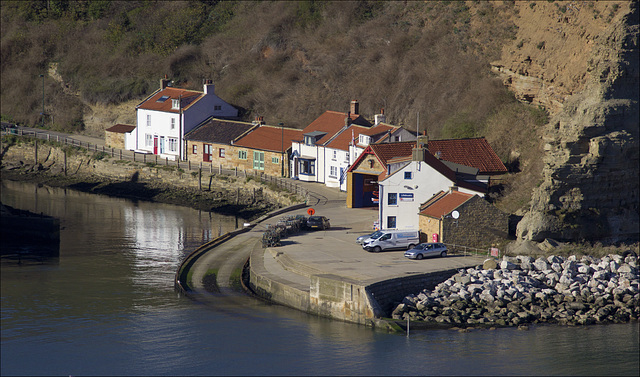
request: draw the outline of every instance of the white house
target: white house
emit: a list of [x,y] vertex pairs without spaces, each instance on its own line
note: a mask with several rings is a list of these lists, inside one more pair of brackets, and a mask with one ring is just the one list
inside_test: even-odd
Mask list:
[[203,92],[181,89],[170,87],[168,79],[162,79],[160,88],[136,106],[137,127],[135,133],[135,151],[150,153],[173,159],[179,158],[184,160],[186,155],[184,135],[196,126],[211,116],[226,118],[233,118],[238,116],[238,110],[221,99],[214,92],[215,85],[208,79],[204,84]]
[[340,175],[339,162],[349,161],[348,149],[332,148],[327,149],[326,146],[353,124],[357,125],[365,129],[371,126],[371,123],[359,115],[359,106],[357,100],[352,100],[349,114],[333,111],[326,111],[303,130],[303,140],[292,140],[291,173],[292,178],[310,182],[319,182],[337,187]]
[[474,185],[456,178],[456,173],[448,167],[441,161],[423,148],[414,148],[412,160],[403,167],[399,169],[379,182],[379,196],[380,200],[379,213],[379,223],[382,229],[419,229],[419,206],[439,191],[446,191],[453,186],[457,186],[460,192],[484,196],[486,188]]

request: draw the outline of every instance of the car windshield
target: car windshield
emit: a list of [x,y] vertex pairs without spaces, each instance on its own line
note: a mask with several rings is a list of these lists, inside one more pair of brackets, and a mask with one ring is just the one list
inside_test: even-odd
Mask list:
[[380,237],[383,233],[381,231],[377,231],[373,233],[368,236],[368,238],[376,239]]
[[311,216],[309,219],[309,221],[321,221],[321,217],[317,216]]

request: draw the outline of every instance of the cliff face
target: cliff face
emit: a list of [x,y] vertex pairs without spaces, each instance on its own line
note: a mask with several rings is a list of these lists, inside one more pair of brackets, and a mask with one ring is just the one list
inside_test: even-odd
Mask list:
[[[542,138],[545,150],[542,183],[533,191],[530,209],[517,226],[518,239],[541,241],[547,238],[566,240],[599,240],[609,242],[637,240],[639,232],[638,142],[639,130],[638,99],[639,73],[638,68],[638,6],[636,2],[614,3],[584,3],[580,2],[560,3],[564,12],[557,14],[558,4],[538,2],[534,7],[522,3],[520,15],[518,39],[528,31],[534,48],[523,51],[516,51],[508,46],[503,53],[501,61],[492,65],[521,100],[546,106],[553,117],[545,127]],[[590,22],[594,14],[604,15],[610,22]]]

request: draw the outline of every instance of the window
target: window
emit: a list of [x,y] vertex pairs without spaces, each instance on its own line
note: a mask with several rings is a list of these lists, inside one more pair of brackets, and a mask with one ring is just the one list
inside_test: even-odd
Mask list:
[[337,177],[337,167],[335,166],[330,166],[330,172],[329,176],[335,178]]
[[335,149],[333,152],[333,160],[336,160],[337,158],[337,152]]
[[219,148],[219,157],[221,158],[225,158],[225,149],[223,148]]
[[211,162],[212,160],[212,155],[213,149],[211,145],[209,144],[203,144],[203,162]]
[[177,139],[175,138],[168,138],[169,147],[169,151],[174,152],[178,151],[177,150]]
[[180,107],[179,99],[172,99],[172,109],[179,109]]
[[149,146],[147,147],[153,146],[153,135],[149,134],[145,134],[145,146]]
[[279,164],[280,160],[280,158],[278,157],[272,157],[272,163],[277,164]]
[[264,170],[264,152],[253,151],[253,169],[258,170]]
[[315,138],[311,136],[304,136],[304,144],[307,145],[315,145]]
[[197,154],[197,145],[193,145],[192,148],[192,152],[193,154]]
[[397,205],[397,193],[388,193],[388,205]]
[[400,136],[394,136],[394,142],[400,142],[401,140]]
[[220,105],[214,105],[214,111],[220,111],[222,110],[222,106]]
[[349,162],[350,153],[348,152],[346,152],[345,157],[345,162]]
[[404,179],[408,180],[412,179],[412,172],[408,171],[406,172],[404,172]]
[[166,153],[165,152],[165,138],[164,136],[160,136],[159,141],[159,150],[160,154]]
[[387,227],[390,228],[396,228],[396,216],[388,216],[387,219]]
[[149,113],[147,116],[147,127],[150,127],[151,125],[151,116]]
[[305,160],[301,159],[300,162],[300,172],[301,174],[310,175],[315,175],[315,160]]
[[239,150],[238,153],[238,159],[245,160],[247,159],[247,151],[243,150]]
[[171,118],[171,128],[172,130],[175,129],[175,118]]

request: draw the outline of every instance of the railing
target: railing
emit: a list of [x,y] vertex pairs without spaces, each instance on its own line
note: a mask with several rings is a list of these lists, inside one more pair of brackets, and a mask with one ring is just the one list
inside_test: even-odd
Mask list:
[[240,177],[252,177],[264,183],[272,184],[280,188],[305,198],[309,198],[310,194],[308,190],[289,179],[265,174],[259,171],[225,167],[204,162],[194,163],[190,161],[171,160],[167,157],[163,158],[158,155],[108,147],[82,141],[69,136],[37,131],[25,130],[18,128],[10,128],[6,130],[2,129],[2,135],[11,135],[49,141],[81,148],[91,151],[104,153],[111,157],[120,160],[137,162],[148,164],[170,166],[189,171],[195,171],[203,173],[207,172],[211,175],[222,175]]
[[[477,256],[482,255],[491,256],[491,249],[484,249],[471,247],[469,246],[453,244],[454,243],[444,243],[447,247],[452,253],[460,253],[465,256],[469,255],[473,255]],[[498,256],[499,258],[499,253]]]

